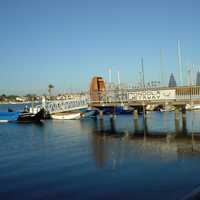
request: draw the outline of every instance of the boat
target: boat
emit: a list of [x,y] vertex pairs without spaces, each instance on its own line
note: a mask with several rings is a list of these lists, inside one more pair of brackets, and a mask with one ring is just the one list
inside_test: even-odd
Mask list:
[[52,119],[57,120],[67,120],[80,119],[82,115],[82,113],[80,112],[74,112],[76,113],[72,112],[68,112],[64,113],[60,113],[52,114],[51,117]]
[[0,112],[0,122],[2,123],[13,122],[17,121],[18,117],[19,119],[20,112]]
[[12,122],[24,123],[25,122],[37,122],[41,121],[44,117],[45,111],[46,110],[42,109],[37,113],[35,114],[27,112],[15,112],[10,109],[9,110],[8,112],[0,112],[0,121],[1,123]]
[[198,110],[196,111],[200,110],[200,104],[193,105],[189,104],[186,104],[186,110]]
[[[114,112],[115,114],[120,115],[126,115],[133,114],[133,109],[129,108],[125,108],[122,106],[117,106],[116,108],[115,106]],[[110,114],[110,109],[108,106],[106,109],[106,106],[103,110],[104,114]]]
[[21,112],[17,120],[17,121],[21,123],[26,122],[40,122],[43,118],[44,120],[45,110],[43,109],[41,109],[38,113],[34,114],[29,112]]

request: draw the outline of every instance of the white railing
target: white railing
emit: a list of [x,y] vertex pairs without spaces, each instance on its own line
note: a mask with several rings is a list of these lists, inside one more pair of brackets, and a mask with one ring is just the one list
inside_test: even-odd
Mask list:
[[77,110],[81,109],[86,108],[88,107],[89,99],[87,98],[79,98],[81,99],[69,100],[62,100],[50,101],[46,101],[45,104],[45,108],[47,112],[51,114],[61,112]]
[[168,88],[162,89],[164,88],[149,89],[145,88],[147,89],[135,90],[108,90],[106,91],[93,93],[91,97],[91,103],[98,103],[102,104],[109,103],[118,103],[139,102],[143,102],[147,101],[152,102],[157,102],[157,103],[165,101],[186,101],[199,100],[200,102],[200,94],[191,94],[177,95],[176,93],[176,89],[174,88]]

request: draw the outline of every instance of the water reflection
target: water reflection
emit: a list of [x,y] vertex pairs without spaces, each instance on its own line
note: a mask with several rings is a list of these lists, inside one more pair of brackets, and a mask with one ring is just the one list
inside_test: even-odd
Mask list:
[[[177,122],[175,131],[170,133],[154,132],[149,131],[146,123],[146,127],[144,132],[135,129],[132,131],[123,130],[125,131],[118,131],[117,126],[115,119],[111,118],[110,120],[102,120],[92,121],[97,124],[93,127],[90,141],[93,150],[93,154],[95,158],[97,167],[101,168],[111,164],[113,170],[121,166],[123,160],[133,156],[138,159],[142,161],[161,160],[164,162],[169,162],[180,159],[184,159],[185,156],[200,156],[200,134],[196,134],[188,132],[186,126],[186,122],[181,130],[179,126],[179,121]],[[109,127],[108,122],[111,122]]]

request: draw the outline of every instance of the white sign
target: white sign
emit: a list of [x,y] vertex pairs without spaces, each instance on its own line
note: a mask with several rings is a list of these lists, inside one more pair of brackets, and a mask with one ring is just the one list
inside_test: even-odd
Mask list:
[[143,91],[129,92],[128,95],[128,99],[134,101],[152,100],[171,100],[175,99],[176,95],[176,91],[174,89],[172,90],[147,90]]

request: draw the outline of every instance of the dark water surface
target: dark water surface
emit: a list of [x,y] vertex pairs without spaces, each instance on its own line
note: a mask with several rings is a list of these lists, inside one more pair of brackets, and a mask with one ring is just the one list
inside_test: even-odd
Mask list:
[[[39,200],[64,199],[68,200],[121,199],[181,199],[194,189],[200,185],[200,125],[199,121],[200,117],[200,112],[187,113],[188,118],[186,128],[177,130],[174,121],[174,113],[151,113],[147,115],[147,125],[148,129],[145,135],[142,132],[142,116],[140,116],[138,128],[138,132],[135,131],[133,119],[131,115],[127,116],[117,116],[112,122],[107,115],[103,121],[99,120],[89,119],[82,120],[56,121],[49,120],[38,124],[0,124],[0,199],[5,200],[9,199],[30,200]],[[0,105],[0,110],[6,110],[6,106]],[[181,119],[179,124],[181,128]]]

